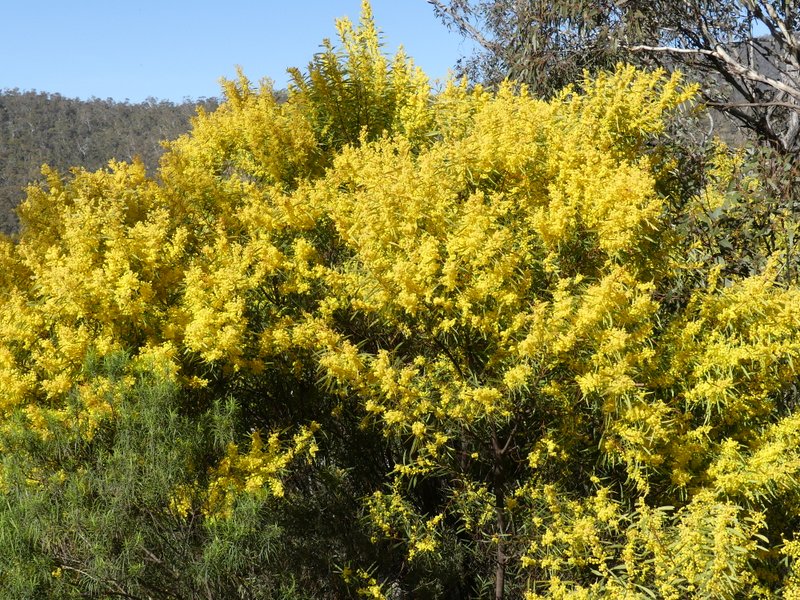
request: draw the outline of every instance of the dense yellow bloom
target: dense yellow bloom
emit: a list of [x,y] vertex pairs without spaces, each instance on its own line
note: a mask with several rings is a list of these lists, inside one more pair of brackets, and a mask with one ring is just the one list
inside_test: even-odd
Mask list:
[[[621,66],[545,102],[507,83],[494,93],[451,80],[438,95],[404,54],[385,58],[366,3],[362,25],[340,21],[341,55],[328,43],[305,77],[297,70],[288,101],[279,104],[268,82],[256,89],[244,78],[224,84],[226,99],[217,112],[197,114],[191,133],[168,144],[157,179],[148,178],[141,164],[113,163],[94,174],[76,169],[67,179],[48,169],[19,211],[24,225],[18,241],[0,240],[0,413],[5,424],[48,439],[57,424],[86,442],[115,417],[116,404],[134,383],[89,372],[87,359],[129,352],[132,372],[152,372],[182,388],[180,410],[190,412],[228,395],[242,395],[258,422],[239,423],[236,440],[219,444],[212,467],[173,492],[168,511],[184,518],[194,508],[210,520],[230,517],[241,496],[278,499],[291,494],[291,470],[313,463],[319,450],[317,417],[287,423],[293,404],[311,403],[387,444],[386,484],[364,500],[376,539],[402,544],[405,559],[416,565],[444,554],[447,543],[468,543],[486,565],[502,554],[528,598],[641,598],[647,592],[661,598],[752,596],[763,582],[757,567],[782,551],[788,560],[785,597],[799,594],[797,541],[788,541],[800,503],[800,417],[787,398],[800,370],[800,289],[779,283],[777,258],[751,277],[723,277],[722,269],[702,271],[670,217],[674,207],[662,157],[648,146],[671,112],[693,95],[678,78]],[[721,148],[704,190],[685,204],[687,212],[725,208],[737,160]],[[379,580],[361,569],[347,574],[362,597],[383,598]],[[413,492],[415,483],[430,478],[440,501],[425,503]],[[322,71],[349,83],[332,87]]]

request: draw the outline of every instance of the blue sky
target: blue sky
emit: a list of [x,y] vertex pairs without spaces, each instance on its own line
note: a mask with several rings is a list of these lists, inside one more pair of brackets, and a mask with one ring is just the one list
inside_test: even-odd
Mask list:
[[[305,67],[325,37],[335,39],[334,19],[345,15],[357,22],[361,0],[180,0],[3,0],[0,21],[0,89],[36,90],[83,98],[95,97],[138,102],[148,97],[174,101],[219,95],[219,78],[233,78],[238,64],[252,81],[269,76],[279,89],[287,84],[286,67]],[[470,53],[472,46],[445,28],[435,17],[427,0],[372,0],[376,23],[383,32],[387,52],[394,54],[400,43],[431,78],[443,78],[461,55]]]

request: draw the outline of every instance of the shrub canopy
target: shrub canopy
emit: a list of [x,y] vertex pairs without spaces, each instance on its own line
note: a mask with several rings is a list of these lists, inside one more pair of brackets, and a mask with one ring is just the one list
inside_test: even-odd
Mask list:
[[366,4],[360,26],[339,21],[340,48],[329,44],[295,80],[286,103],[278,103],[268,82],[256,89],[244,77],[224,85],[226,100],[214,113],[199,112],[190,133],[169,143],[156,179],[148,179],[141,164],[113,163],[101,171],[45,172],[46,183],[31,187],[20,211],[22,232],[0,244],[0,587],[14,597],[386,597],[667,598],[726,598],[800,594],[798,541],[800,430],[796,385],[800,363],[800,290],[783,277],[793,259],[793,223],[775,221],[768,252],[752,245],[745,270],[722,259],[761,194],[758,178],[743,176],[738,155],[718,146],[702,168],[690,169],[662,134],[695,92],[674,78],[621,66],[545,102],[509,84],[495,93],[452,80],[438,92],[405,55],[386,59]]

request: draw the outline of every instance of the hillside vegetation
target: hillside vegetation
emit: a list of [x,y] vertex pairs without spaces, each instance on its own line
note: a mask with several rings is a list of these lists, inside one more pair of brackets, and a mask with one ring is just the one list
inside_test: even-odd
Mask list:
[[9,233],[17,229],[18,224],[14,210],[25,197],[24,188],[30,183],[41,179],[40,167],[45,163],[62,172],[76,165],[91,170],[102,168],[112,159],[131,161],[136,157],[142,161],[151,175],[155,173],[162,151],[161,140],[173,139],[187,131],[198,106],[213,109],[217,103],[216,99],[178,104],[153,100],[138,104],[96,99],[86,101],[67,98],[57,94],[3,90],[0,94],[0,232]]

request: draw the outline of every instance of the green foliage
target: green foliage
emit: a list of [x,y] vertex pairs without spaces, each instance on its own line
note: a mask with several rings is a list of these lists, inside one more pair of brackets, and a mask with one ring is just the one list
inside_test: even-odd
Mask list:
[[[4,507],[0,514],[2,532],[0,582],[4,598],[50,597],[54,598],[111,597],[121,594],[136,597],[273,597],[314,598],[332,593],[324,576],[335,568],[333,561],[342,554],[354,555],[350,546],[358,543],[358,522],[353,522],[351,502],[355,502],[338,471],[321,469],[313,488],[280,502],[243,498],[229,519],[203,519],[199,506],[190,504],[185,515],[176,503],[176,490],[196,488],[203,473],[195,468],[222,450],[220,443],[233,434],[224,423],[233,423],[232,403],[217,403],[204,413],[187,412],[180,389],[153,366],[135,367],[124,354],[87,357],[86,377],[107,379],[115,418],[101,427],[90,440],[78,437],[68,428],[52,422],[46,438],[23,434],[24,440],[8,432],[0,444],[18,449],[4,455]],[[343,527],[348,527],[353,540],[340,539]],[[338,548],[330,542],[339,539]]]

